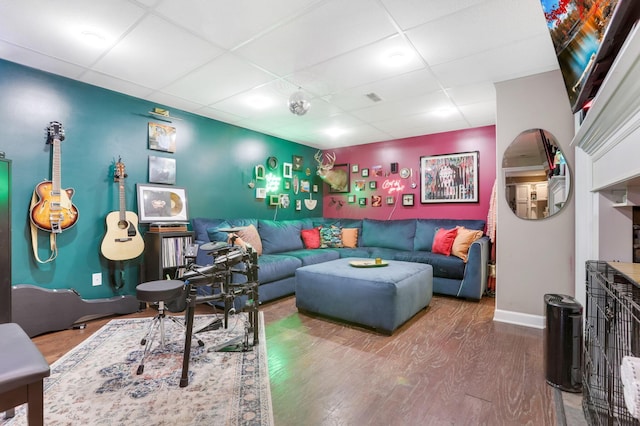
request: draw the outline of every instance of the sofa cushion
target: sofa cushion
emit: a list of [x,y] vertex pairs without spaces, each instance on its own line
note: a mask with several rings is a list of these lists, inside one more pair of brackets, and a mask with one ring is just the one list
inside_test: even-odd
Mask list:
[[340,228],[334,225],[326,227],[324,226],[320,228],[320,248],[339,248],[343,247],[341,232]]
[[368,249],[359,247],[357,248],[343,248],[327,249],[323,251],[336,251],[339,255],[340,258],[352,257],[363,258],[370,258],[370,253]]
[[228,232],[220,231],[222,229],[228,229],[232,227],[227,221],[223,221],[216,226],[207,228],[208,240],[213,242],[222,241],[228,241]]
[[367,247],[376,247],[410,251],[414,249],[414,238],[416,230],[416,219],[402,220],[383,220],[363,219],[361,245]]
[[471,230],[464,227],[458,227],[458,231],[456,237],[452,246],[451,254],[460,258],[466,263],[467,262],[468,252],[470,245],[475,241],[483,236],[483,232],[479,230]]
[[210,241],[208,236],[207,229],[212,228],[219,227],[221,223],[225,222],[225,219],[196,218],[192,218],[191,221],[192,229],[194,233],[195,240],[203,242],[207,242]]
[[320,228],[311,228],[309,229],[305,229],[301,230],[301,237],[303,241],[304,247],[307,249],[316,249],[320,248],[321,243],[320,238]]
[[480,230],[484,230],[485,226],[485,221],[481,220],[463,219],[417,219],[416,224],[416,229],[413,250],[419,251],[420,250],[432,251],[432,245],[437,228],[443,228],[450,229],[459,226],[463,226],[469,229]]
[[450,229],[439,228],[436,232],[434,237],[434,241],[432,245],[432,253],[442,254],[448,256],[451,254],[452,247],[458,232],[458,228],[454,228]]
[[427,263],[433,266],[434,277],[448,278],[453,279],[460,280],[464,277],[465,263],[459,258],[455,256],[448,256],[432,253],[428,253]]
[[280,254],[296,257],[301,260],[303,266],[320,263],[326,262],[332,260],[339,259],[339,253],[333,250],[310,250],[304,249],[300,250],[285,252]]
[[258,231],[262,241],[263,249],[263,254],[270,254],[302,249],[304,248],[300,233],[302,229],[302,222],[297,220],[284,220],[280,221],[268,220],[258,220]]
[[289,277],[294,276],[296,269],[302,266],[302,261],[296,257],[278,254],[264,254],[258,258],[258,278],[260,285]]

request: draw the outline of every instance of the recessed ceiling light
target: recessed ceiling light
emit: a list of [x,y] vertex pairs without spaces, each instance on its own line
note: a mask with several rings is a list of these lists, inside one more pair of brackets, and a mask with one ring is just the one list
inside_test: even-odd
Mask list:
[[81,32],[82,40],[86,43],[92,46],[99,47],[106,46],[107,42],[106,38],[102,35],[92,30],[85,30]]
[[411,56],[409,52],[405,51],[397,50],[390,53],[386,56],[386,61],[388,65],[393,66],[400,66],[405,64],[409,62]]
[[341,128],[333,127],[325,130],[325,132],[328,136],[333,137],[333,138],[338,137],[346,133],[346,130]]
[[456,112],[455,108],[451,107],[443,107],[432,111],[432,115],[434,115],[443,118],[448,117],[452,115]]

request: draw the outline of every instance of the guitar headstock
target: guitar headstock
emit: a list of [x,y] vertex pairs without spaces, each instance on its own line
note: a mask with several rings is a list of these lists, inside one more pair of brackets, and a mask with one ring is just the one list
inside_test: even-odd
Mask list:
[[47,143],[51,144],[55,140],[59,141],[63,141],[65,137],[63,128],[61,123],[53,120],[47,128]]
[[125,164],[121,161],[120,157],[118,161],[115,165],[114,174],[114,178],[116,181],[120,179],[123,179],[127,177],[127,175],[125,171]]

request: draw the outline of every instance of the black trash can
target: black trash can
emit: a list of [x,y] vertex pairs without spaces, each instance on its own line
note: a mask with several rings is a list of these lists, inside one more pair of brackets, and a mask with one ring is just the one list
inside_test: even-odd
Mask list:
[[582,388],[582,378],[583,306],[573,297],[560,294],[547,294],[543,297],[545,302],[546,322],[544,346],[546,379],[547,383],[564,391],[571,392],[580,392]]

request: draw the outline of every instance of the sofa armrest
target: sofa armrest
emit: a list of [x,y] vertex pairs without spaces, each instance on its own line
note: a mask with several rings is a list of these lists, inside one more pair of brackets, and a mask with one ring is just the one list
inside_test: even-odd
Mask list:
[[476,300],[480,300],[487,287],[488,275],[488,265],[490,253],[490,241],[488,236],[484,236],[471,244],[468,254],[468,258],[463,278],[457,296]]

